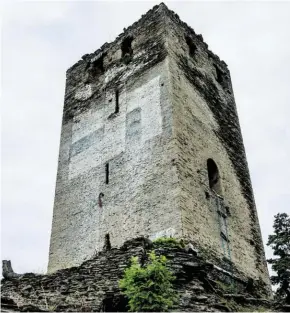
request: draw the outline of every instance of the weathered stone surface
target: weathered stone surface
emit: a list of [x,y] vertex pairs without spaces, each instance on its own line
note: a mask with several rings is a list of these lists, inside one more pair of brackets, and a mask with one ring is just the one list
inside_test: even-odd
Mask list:
[[[182,238],[192,245],[187,251],[204,253],[216,268],[208,268],[203,270],[218,271],[230,280],[238,277],[259,281],[270,290],[270,284],[242,137],[229,72],[227,65],[209,50],[201,35],[197,34],[164,5],[160,3],[127,29],[114,42],[104,44],[99,50],[85,56],[67,71],[66,89],[50,249],[49,272],[81,264],[103,248],[105,235],[109,234],[111,248],[121,247],[126,240],[140,236],[147,236],[151,239],[167,236]],[[210,174],[209,161],[216,166],[216,171]],[[205,274],[198,269],[200,277]]]
[[11,261],[9,260],[3,260],[2,263],[2,274],[4,278],[9,278],[7,279],[12,278],[19,277],[20,275],[14,272],[12,268]]
[[[143,259],[146,265],[148,249],[144,248],[148,239],[144,238],[137,238],[126,242],[120,249],[112,248],[100,252],[93,258],[86,261],[80,266],[61,270],[48,275],[25,274],[18,277],[2,279],[1,305],[3,310],[14,311],[68,311],[72,312],[81,311],[105,311],[110,312],[127,310],[127,300],[122,294],[117,283],[123,275],[124,270],[130,263],[131,256],[137,256],[139,260]],[[215,271],[213,267],[209,267],[206,261],[200,257],[189,254],[182,248],[176,248],[164,247],[164,249],[155,249],[157,255],[161,253],[167,257],[169,267],[176,277],[174,287],[179,297],[179,301],[175,309],[177,311],[217,311],[229,311],[229,307],[225,303],[230,300],[241,308],[252,308],[263,305],[264,308],[271,309],[271,303],[263,299],[256,299],[251,295],[243,292],[248,281],[231,281],[232,285],[228,285],[223,272]],[[219,286],[233,287],[241,295],[231,294],[223,295],[223,290]],[[188,272],[188,264],[198,264],[200,271],[205,271],[201,276],[199,271]],[[267,289],[255,290],[257,296],[267,295]],[[209,286],[208,281],[214,282],[216,289]]]
[[[79,264],[93,255],[95,250],[100,251],[104,245],[103,238],[109,232],[112,247],[120,247],[127,239],[143,235],[160,236],[170,228],[174,228],[174,232],[180,233],[181,224],[176,211],[177,183],[178,179],[176,171],[171,165],[171,158],[175,151],[171,136],[172,132],[170,97],[168,92],[170,83],[167,70],[166,51],[163,47],[165,41],[164,32],[164,20],[162,7],[157,7],[145,18],[129,29],[113,43],[104,47],[104,72],[91,80],[89,89],[83,82],[86,71],[86,61],[82,61],[68,70],[61,141],[50,250],[49,272]],[[134,39],[132,43],[133,53],[132,60],[126,65],[122,62],[121,51],[122,41],[130,34]],[[115,113],[117,88],[119,92],[119,112]],[[109,182],[106,184],[106,164],[109,164]],[[162,192],[165,187],[170,192],[165,198]],[[93,59],[98,52],[84,58]],[[101,200],[101,206],[98,197],[100,193],[104,195]]]

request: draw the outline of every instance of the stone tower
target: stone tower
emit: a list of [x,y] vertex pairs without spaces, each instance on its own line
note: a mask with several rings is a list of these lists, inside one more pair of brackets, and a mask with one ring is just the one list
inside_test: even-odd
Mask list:
[[189,240],[216,265],[248,278],[260,279],[269,285],[269,279],[256,209],[229,72],[226,63],[209,50],[203,38],[164,5],[164,3],[154,7],[137,22],[128,28],[111,43],[106,43],[94,53],[85,55],[67,71],[66,88],[50,249],[49,272],[81,263],[103,248],[105,235],[109,234],[112,247],[119,247],[125,240],[140,236],[148,236],[152,239],[167,236]]

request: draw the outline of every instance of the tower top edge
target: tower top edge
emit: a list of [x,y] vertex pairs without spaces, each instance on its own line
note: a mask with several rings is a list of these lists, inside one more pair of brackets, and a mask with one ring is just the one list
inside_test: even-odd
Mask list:
[[167,17],[174,21],[177,27],[182,27],[188,35],[195,37],[204,47],[212,58],[223,64],[226,68],[228,65],[209,49],[207,44],[204,40],[202,34],[196,34],[193,28],[186,23],[181,20],[178,14],[168,8],[164,1],[159,4],[154,6],[144,14],[135,22],[131,25],[123,29],[123,32],[118,35],[112,42],[107,42],[103,44],[100,48],[93,52],[88,54],[83,55],[80,60],[68,68],[67,72],[69,72],[80,64],[85,63],[92,61],[100,56],[118,44],[118,42],[132,35],[132,34],[136,28],[141,26],[146,21],[150,19],[153,21]]

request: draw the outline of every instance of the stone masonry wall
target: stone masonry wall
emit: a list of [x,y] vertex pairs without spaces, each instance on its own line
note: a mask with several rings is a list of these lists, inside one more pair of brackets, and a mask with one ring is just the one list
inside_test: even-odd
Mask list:
[[[152,239],[162,236],[170,236],[189,239],[200,249],[206,252],[211,260],[233,273],[237,271],[244,277],[261,278],[270,289],[270,284],[248,168],[229,73],[225,63],[210,51],[201,36],[197,34],[164,5],[160,4],[151,10],[110,44],[106,44],[93,54],[83,56],[82,60],[68,70],[52,230],[49,265],[49,272],[79,264],[102,249],[104,235],[109,233],[113,247],[120,247],[124,241],[137,236],[148,236]],[[207,162],[209,158],[214,159],[219,169],[221,190],[218,195],[209,188]]]
[[[176,199],[179,192],[176,168],[172,164],[175,153],[172,138],[172,108],[170,100],[168,70],[168,62],[164,48],[164,19],[162,7],[158,7],[147,14],[147,18],[141,20],[130,28],[113,43],[88,56],[68,70],[58,170],[50,248],[49,272],[79,264],[93,255],[95,251],[101,250],[104,244],[103,239],[106,233],[110,234],[111,242],[114,247],[122,245],[125,240],[142,235],[148,235],[152,238],[168,234],[180,237],[181,231],[181,221]],[[132,44],[133,54],[126,60],[121,54],[121,48],[125,38],[133,38]],[[99,63],[101,55],[103,70],[99,68],[100,64],[94,64],[96,57]],[[109,171],[108,182],[106,182],[107,165]],[[118,112],[115,111],[118,96]]]
[[[215,258],[219,258],[221,263],[230,268],[232,263],[247,275],[262,279],[270,286],[269,276],[267,268],[261,235],[242,138],[231,84],[230,75],[226,64],[210,51],[201,36],[196,34],[171,11],[168,14],[167,28],[168,32],[168,47],[170,63],[174,124],[174,136],[177,140],[178,154],[176,165],[181,185],[180,206],[182,213],[182,220],[183,236],[192,240]],[[210,189],[208,177],[207,162],[210,158],[214,160],[219,168],[222,200]],[[227,239],[220,235],[224,225]]]
[[64,269],[48,275],[40,275],[28,273],[16,278],[2,280],[1,305],[2,311],[28,311],[32,312],[47,311],[69,311],[73,312],[84,311],[107,312],[120,312],[128,310],[128,301],[122,294],[118,286],[119,279],[123,277],[124,269],[130,265],[131,256],[138,256],[140,262],[146,265],[148,252],[153,249],[157,255],[165,255],[169,261],[168,266],[175,276],[174,287],[179,297],[174,311],[213,311],[252,311],[263,308],[264,311],[271,308],[271,303],[263,297],[268,296],[267,291],[264,286],[255,282],[250,285],[245,281],[219,268],[208,262],[201,256],[197,255],[195,251],[178,247],[154,245],[143,238],[137,238],[126,242],[120,249],[105,250],[100,252],[90,260],[85,261],[81,266]]

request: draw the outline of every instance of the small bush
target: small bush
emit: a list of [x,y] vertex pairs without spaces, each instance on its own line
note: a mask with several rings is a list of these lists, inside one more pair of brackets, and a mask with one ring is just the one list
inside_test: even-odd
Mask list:
[[166,266],[167,261],[165,256],[156,256],[154,252],[149,253],[149,263],[146,267],[141,267],[136,256],[131,259],[131,266],[125,270],[123,279],[119,280],[119,285],[129,300],[129,310],[132,312],[136,311],[141,312],[146,312],[167,311],[173,307],[177,300],[176,292],[174,291],[172,283],[175,278],[171,272]]
[[171,247],[184,248],[184,244],[183,241],[179,240],[175,239],[177,238],[167,237],[162,237],[153,241],[154,246],[156,247],[160,247],[164,246]]

